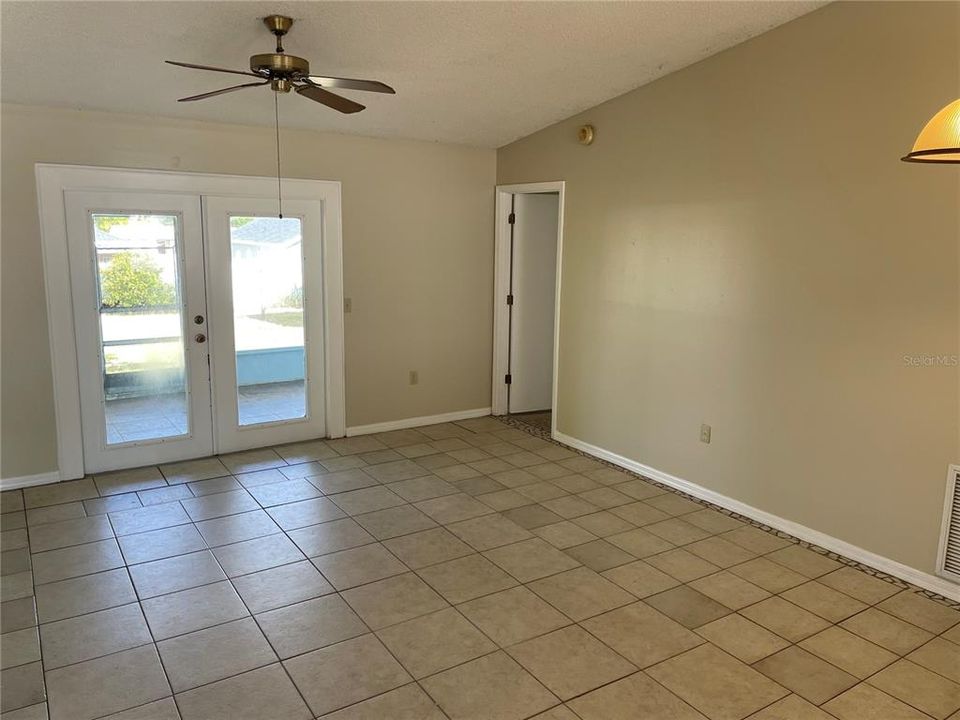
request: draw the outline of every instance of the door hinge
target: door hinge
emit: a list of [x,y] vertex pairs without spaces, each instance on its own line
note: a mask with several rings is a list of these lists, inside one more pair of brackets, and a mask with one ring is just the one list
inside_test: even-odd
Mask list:
[[512,375],[508,373],[508,374],[505,375],[505,381],[504,379],[505,384],[509,385],[512,384]]
[[512,294],[508,294],[507,297],[506,302],[508,306],[512,306],[514,303],[514,295]]
[[508,216],[508,223],[512,225],[515,224],[516,216],[514,212],[511,212]]

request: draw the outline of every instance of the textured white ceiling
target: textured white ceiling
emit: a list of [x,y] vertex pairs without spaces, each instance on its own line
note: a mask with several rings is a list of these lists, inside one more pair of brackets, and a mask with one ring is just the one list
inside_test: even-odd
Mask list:
[[2,17],[2,101],[260,125],[273,124],[273,101],[268,88],[254,88],[196,103],[178,104],[176,98],[242,82],[242,78],[163,65],[164,58],[246,70],[250,54],[272,51],[273,40],[259,19],[270,13],[288,14],[297,20],[285,43],[288,52],[308,58],[313,73],[383,80],[397,89],[396,97],[344,91],[369,107],[358,115],[344,116],[293,94],[280,96],[282,125],[376,136],[413,138],[495,148],[775,27],[824,4],[820,1],[639,2],[165,2],[45,2],[0,2]]

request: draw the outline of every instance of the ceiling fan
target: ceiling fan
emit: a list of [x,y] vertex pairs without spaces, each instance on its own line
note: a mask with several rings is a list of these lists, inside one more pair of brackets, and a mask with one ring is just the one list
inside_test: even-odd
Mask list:
[[364,105],[329,91],[327,88],[355,90],[394,94],[394,89],[379,81],[311,75],[308,60],[285,53],[281,40],[295,22],[291,18],[279,15],[270,15],[263,19],[264,24],[276,37],[276,49],[274,53],[257,54],[250,57],[250,71],[228,69],[167,60],[168,64],[182,67],[256,77],[259,82],[250,82],[179,99],[179,102],[192,102],[247,88],[268,85],[277,93],[287,93],[293,90],[302,96],[325,105],[342,113],[355,113],[365,109]]

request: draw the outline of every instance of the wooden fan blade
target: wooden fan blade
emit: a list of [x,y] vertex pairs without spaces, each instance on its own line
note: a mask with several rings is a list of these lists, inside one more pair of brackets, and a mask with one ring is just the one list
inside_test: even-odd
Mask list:
[[297,93],[310,99],[328,106],[343,113],[355,113],[364,110],[365,106],[343,97],[330,92],[320,87],[312,85],[302,85],[295,88]]
[[268,79],[267,81],[252,83],[247,83],[229,87],[201,94],[178,99],[178,102],[188,102],[200,100],[239,90],[246,88],[262,86],[270,83]]
[[171,65],[193,69],[197,69],[249,76],[258,77],[263,77],[260,75],[247,71],[235,70],[195,64],[175,61],[166,60],[164,62]]
[[307,79],[312,83],[327,88],[338,88],[382,93],[395,94],[395,90],[391,87],[379,81],[333,77],[321,76],[311,76]]

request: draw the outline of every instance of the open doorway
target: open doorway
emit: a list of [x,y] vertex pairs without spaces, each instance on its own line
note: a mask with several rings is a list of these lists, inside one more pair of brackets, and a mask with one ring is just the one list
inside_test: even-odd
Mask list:
[[563,182],[551,182],[497,187],[497,200],[494,365],[492,408],[495,414],[509,414],[536,427],[551,431],[555,425],[556,398],[557,346],[560,253],[562,245]]

